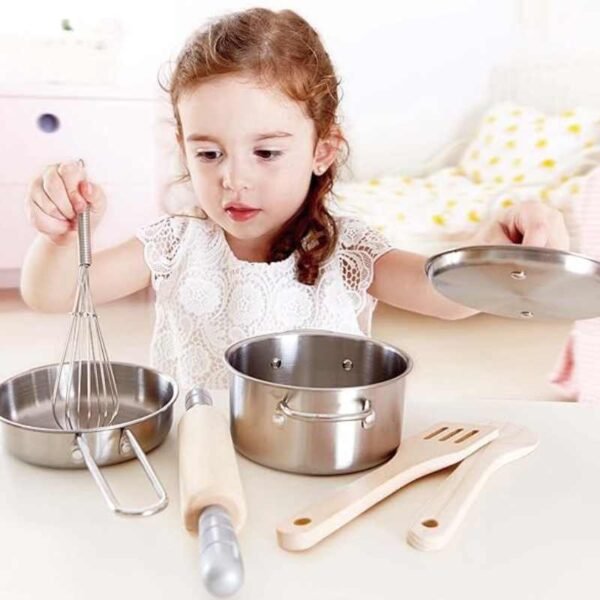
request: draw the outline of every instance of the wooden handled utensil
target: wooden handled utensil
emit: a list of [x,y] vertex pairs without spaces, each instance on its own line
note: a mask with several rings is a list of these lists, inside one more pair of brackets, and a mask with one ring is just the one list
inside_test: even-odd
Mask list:
[[476,453],[464,460],[442,484],[428,503],[422,508],[407,535],[407,542],[416,549],[426,551],[441,549],[446,545],[458,528],[487,479],[496,470],[507,463],[530,454],[538,445],[538,437],[526,428],[507,423],[498,425],[500,429],[499,437]]
[[402,442],[397,452],[390,461],[336,491],[325,500],[303,510],[277,528],[278,543],[283,549],[294,551],[308,549],[316,544],[375,504],[409,483],[421,477],[459,462],[498,436],[498,428],[494,426],[450,422],[437,424],[429,429]]

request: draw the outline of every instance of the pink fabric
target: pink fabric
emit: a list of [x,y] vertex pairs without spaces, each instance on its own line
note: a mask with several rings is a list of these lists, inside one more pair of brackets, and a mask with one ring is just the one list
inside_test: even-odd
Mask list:
[[[557,384],[566,396],[581,402],[600,404],[600,317],[575,322],[553,373],[550,378],[551,382]],[[596,168],[586,179],[582,193],[575,208],[575,214],[580,232],[581,253],[600,261],[600,168]]]

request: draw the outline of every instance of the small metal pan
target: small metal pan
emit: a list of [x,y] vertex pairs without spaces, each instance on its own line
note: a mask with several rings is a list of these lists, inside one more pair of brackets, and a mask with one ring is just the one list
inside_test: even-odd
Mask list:
[[[123,363],[112,363],[119,393],[120,407],[115,420],[110,426],[95,429],[63,430],[58,427],[53,416],[52,393],[59,365],[49,365],[29,370],[0,383],[0,428],[5,449],[11,454],[28,463],[55,468],[88,468],[111,509],[118,514],[128,516],[148,516],[161,510],[168,505],[167,495],[146,457],[145,453],[160,445],[166,437],[172,424],[172,408],[178,394],[177,384],[171,377],[145,367]],[[124,508],[117,501],[99,467],[123,462],[137,457],[158,497],[157,503],[139,508]],[[71,377],[78,377],[76,371]]]
[[600,317],[600,262],[582,255],[559,250],[517,245],[494,245],[457,248],[434,255],[426,262],[425,271],[435,288],[444,296],[462,305],[494,315],[522,319],[557,319],[576,320]]

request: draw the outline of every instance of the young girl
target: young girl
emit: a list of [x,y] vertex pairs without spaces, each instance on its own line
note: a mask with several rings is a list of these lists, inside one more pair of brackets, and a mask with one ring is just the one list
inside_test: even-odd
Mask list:
[[[312,27],[294,12],[254,9],[226,16],[192,35],[179,55],[169,88],[176,125],[176,136],[202,218],[167,216],[141,229],[130,241],[95,254],[90,272],[91,288],[96,304],[120,298],[152,284],[156,292],[156,320],[151,349],[153,367],[174,376],[184,390],[196,384],[214,388],[228,385],[223,353],[228,345],[245,337],[296,328],[315,328],[369,335],[373,309],[378,299],[402,308],[446,319],[464,318],[476,312],[441,297],[430,284],[424,272],[425,257],[391,248],[386,239],[357,220],[332,216],[327,205],[346,145],[338,120],[338,82],[329,57]],[[30,220],[40,233],[26,256],[21,283],[22,296],[33,309],[67,312],[71,307],[76,286],[56,286],[55,281],[76,282],[77,256],[76,215],[89,205],[93,230],[104,214],[106,199],[101,187],[87,180],[83,161],[50,166],[33,181],[28,198]],[[521,243],[566,248],[569,243],[560,213],[541,204],[525,203],[482,229],[475,243]]]

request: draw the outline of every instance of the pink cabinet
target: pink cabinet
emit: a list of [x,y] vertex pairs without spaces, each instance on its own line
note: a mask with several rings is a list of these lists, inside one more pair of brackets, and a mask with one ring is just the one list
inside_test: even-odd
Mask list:
[[159,113],[165,105],[149,94],[111,90],[75,90],[54,86],[49,90],[47,86],[34,89],[0,89],[0,129],[2,137],[0,148],[0,287],[15,285],[26,250],[36,234],[27,221],[23,202],[30,182],[46,165],[81,157],[85,160],[89,179],[104,186],[109,203],[106,216],[92,242],[95,250],[120,242],[134,234],[137,227],[159,216],[158,192],[160,180],[158,134]]

